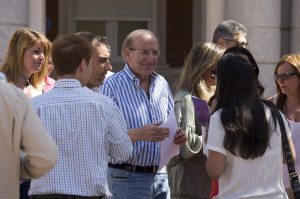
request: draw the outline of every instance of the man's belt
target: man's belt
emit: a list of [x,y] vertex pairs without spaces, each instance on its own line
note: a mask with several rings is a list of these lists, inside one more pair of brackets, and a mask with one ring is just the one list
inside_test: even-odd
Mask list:
[[132,172],[150,173],[154,173],[158,170],[158,166],[145,166],[147,167],[138,166],[127,164],[116,164],[108,163],[108,167],[119,169],[120,169]]
[[85,196],[67,195],[55,194],[46,194],[44,195],[33,195],[29,197],[32,199],[101,199],[105,197],[99,196],[95,196],[91,197]]

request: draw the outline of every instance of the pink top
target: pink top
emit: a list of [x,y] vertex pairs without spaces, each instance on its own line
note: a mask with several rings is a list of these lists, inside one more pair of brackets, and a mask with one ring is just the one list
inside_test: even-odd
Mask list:
[[46,75],[45,80],[44,92],[46,92],[50,91],[53,87],[56,81],[52,78],[48,76],[47,77]]

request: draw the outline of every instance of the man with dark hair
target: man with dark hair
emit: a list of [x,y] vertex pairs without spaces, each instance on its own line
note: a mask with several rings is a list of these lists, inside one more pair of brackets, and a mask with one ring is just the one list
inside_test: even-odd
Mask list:
[[217,27],[214,32],[213,38],[212,42],[224,47],[227,49],[234,46],[238,46],[247,47],[248,45],[246,38],[247,29],[241,24],[235,21],[231,20],[225,20],[227,21],[222,21]]
[[102,85],[105,78],[108,72],[112,70],[112,67],[109,61],[110,57],[110,47],[107,42],[106,37],[98,36],[90,32],[79,32],[74,35],[78,35],[81,36],[90,42],[94,49],[94,51],[92,55],[92,72],[91,77],[87,84],[87,87],[94,91],[99,92],[99,88],[101,84]]
[[57,143],[60,153],[59,159],[55,168],[41,178],[32,181],[29,193],[33,198],[99,198],[110,196],[107,186],[107,165],[108,156],[124,161],[128,160],[132,152],[132,144],[130,139],[127,134],[126,125],[119,109],[111,99],[87,89],[82,88],[90,79],[92,68],[92,62],[91,58],[93,49],[90,43],[85,39],[77,35],[60,36],[52,45],[52,56],[58,78],[52,90],[47,93],[31,99],[32,104],[42,121],[45,127]]

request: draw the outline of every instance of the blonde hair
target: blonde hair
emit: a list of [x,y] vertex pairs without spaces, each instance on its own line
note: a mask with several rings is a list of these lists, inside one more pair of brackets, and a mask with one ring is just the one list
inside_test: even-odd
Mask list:
[[193,96],[199,97],[204,100],[209,101],[210,97],[214,94],[215,90],[215,86],[207,86],[205,81],[204,74],[209,68],[218,63],[225,50],[225,48],[220,47],[210,42],[202,42],[195,45],[187,56],[185,60],[182,74],[180,78],[179,89],[185,89],[191,92]]
[[25,50],[33,46],[39,41],[44,50],[45,61],[42,66],[41,71],[34,73],[30,76],[29,81],[32,86],[36,88],[45,80],[45,76],[47,71],[47,61],[50,51],[50,43],[47,38],[43,35],[35,31],[28,28],[22,28],[15,31],[10,39],[6,55],[0,70],[2,72],[6,75],[8,83],[13,83],[17,81],[18,77],[22,74],[23,66],[23,61]]

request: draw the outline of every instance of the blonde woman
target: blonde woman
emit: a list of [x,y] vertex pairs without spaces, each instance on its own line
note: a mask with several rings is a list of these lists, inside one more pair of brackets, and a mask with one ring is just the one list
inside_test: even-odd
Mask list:
[[[47,70],[47,65],[46,61],[50,52],[50,43],[46,37],[39,33],[33,30],[26,28],[22,28],[15,31],[12,36],[9,42],[7,52],[2,65],[0,69],[0,78],[3,82],[8,84],[12,84],[18,88],[22,89],[29,99],[30,98],[44,93],[45,77]],[[25,180],[21,181],[20,190],[20,199],[25,199],[29,198],[28,193],[30,182],[31,181]]]
[[179,155],[174,157],[169,163],[168,167],[169,181],[172,198],[178,198],[182,199],[187,198],[195,198],[200,199],[209,197],[211,186],[211,180],[207,173],[205,166],[206,161],[206,157],[203,153],[202,148],[202,132],[201,127],[195,114],[194,106],[192,100],[192,96],[208,101],[215,91],[215,86],[214,73],[218,62],[224,52],[224,49],[210,42],[200,43],[194,46],[186,58],[178,89],[174,99],[176,116],[178,124],[186,133],[187,141],[185,145],[181,146]]
[[[276,84],[277,95],[270,98],[272,100],[285,116],[288,122],[290,129],[292,133],[292,138],[296,151],[296,157],[295,168],[299,176],[300,168],[300,107],[300,54],[291,54],[287,55],[284,55],[278,62],[275,68],[274,75],[275,84]],[[289,198],[293,198],[293,195],[289,179],[289,175],[288,170],[286,164],[283,167],[283,179],[284,185],[289,196]]]
[[29,97],[33,97],[42,93],[45,81],[45,77],[47,70],[47,64],[45,60],[47,60],[50,50],[50,43],[46,37],[39,33],[35,31],[28,28],[21,28],[14,32],[9,42],[7,52],[2,65],[0,69],[0,77],[5,83],[12,84],[21,89]]

